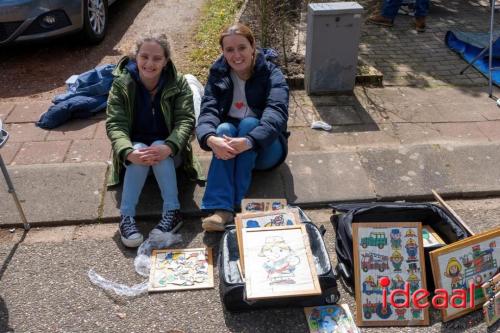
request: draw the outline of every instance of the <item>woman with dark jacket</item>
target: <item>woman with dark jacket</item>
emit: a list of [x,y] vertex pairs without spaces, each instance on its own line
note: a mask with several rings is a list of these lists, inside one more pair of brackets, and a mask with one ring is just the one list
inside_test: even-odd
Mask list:
[[121,171],[125,170],[122,198],[120,207],[121,217],[119,228],[123,244],[128,247],[137,247],[143,242],[143,236],[137,228],[134,217],[137,203],[150,169],[152,169],[159,186],[163,200],[163,212],[160,222],[150,233],[175,232],[182,224],[179,208],[175,161],[182,161],[184,169],[194,178],[201,174],[201,170],[193,157],[189,139],[194,129],[195,119],[191,89],[182,75],[178,74],[170,58],[170,50],[167,38],[164,34],[148,36],[139,40],[137,44],[135,57],[126,57],[120,60],[113,73],[115,77],[108,99],[106,129],[113,148],[113,165],[108,180],[108,185],[119,184]]
[[285,160],[287,153],[287,129],[289,90],[283,74],[276,65],[266,60],[263,54],[256,49],[254,36],[249,28],[241,24],[236,24],[227,28],[221,33],[219,41],[223,54],[211,67],[201,106],[201,110],[196,130],[197,138],[202,149],[214,152],[208,174],[207,184],[202,202],[202,209],[214,213],[203,219],[203,228],[207,231],[224,231],[224,225],[232,220],[234,211],[241,203],[251,184],[252,170],[264,170],[276,167]]

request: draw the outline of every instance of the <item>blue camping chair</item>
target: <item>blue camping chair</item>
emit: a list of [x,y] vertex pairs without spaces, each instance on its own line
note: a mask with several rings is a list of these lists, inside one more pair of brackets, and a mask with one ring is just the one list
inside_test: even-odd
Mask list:
[[[26,219],[26,218],[19,200],[16,193],[12,182],[8,173],[8,172],[0,153],[0,167],[8,186],[8,192],[12,194],[17,208],[21,217],[25,230],[29,230],[30,226]],[[0,118],[0,150],[4,146],[9,138],[9,133],[5,130],[4,130],[2,122]]]

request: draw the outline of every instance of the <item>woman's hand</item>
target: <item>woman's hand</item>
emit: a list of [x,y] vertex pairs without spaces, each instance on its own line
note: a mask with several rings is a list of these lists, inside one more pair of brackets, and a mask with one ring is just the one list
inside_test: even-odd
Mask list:
[[246,138],[238,137],[234,138],[232,137],[228,137],[224,135],[223,138],[228,145],[233,148],[236,152],[236,154],[240,154],[245,151],[250,149],[250,147],[248,146]]
[[171,148],[167,145],[156,145],[148,147],[134,150],[134,151],[127,155],[127,160],[135,164],[151,166],[157,164],[168,157],[172,154]]
[[237,151],[232,147],[228,144],[224,138],[214,136],[210,136],[207,140],[207,145],[211,148],[214,153],[216,158],[224,160],[228,160],[233,158],[237,155]]

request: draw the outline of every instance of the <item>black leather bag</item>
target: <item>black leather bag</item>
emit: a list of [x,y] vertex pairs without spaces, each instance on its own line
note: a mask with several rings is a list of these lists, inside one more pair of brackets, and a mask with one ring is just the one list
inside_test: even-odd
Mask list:
[[219,260],[218,264],[220,281],[220,291],[221,299],[227,310],[232,311],[245,310],[268,307],[285,307],[295,306],[299,307],[331,304],[335,304],[339,298],[337,287],[336,276],[332,267],[320,230],[312,223],[304,221],[311,245],[312,254],[315,260],[318,277],[322,291],[322,295],[265,299],[253,301],[246,300],[245,284],[242,280],[237,264],[239,257],[239,252],[237,242],[236,229],[232,228],[228,228],[222,237],[219,250]]

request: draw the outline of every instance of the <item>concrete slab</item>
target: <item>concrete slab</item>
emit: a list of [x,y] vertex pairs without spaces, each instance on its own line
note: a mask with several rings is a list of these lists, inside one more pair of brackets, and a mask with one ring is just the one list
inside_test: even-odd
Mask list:
[[0,154],[5,164],[8,165],[10,164],[21,147],[22,143],[10,142],[9,140],[5,146],[4,145],[0,151]]
[[486,193],[496,193],[500,187],[500,172],[497,167],[500,159],[498,146],[491,145],[459,146],[437,145],[406,146],[399,149],[393,149],[362,151],[360,153],[363,166],[373,183],[378,197],[383,199],[392,200],[397,199],[401,200],[415,198],[430,197],[430,190],[435,189],[442,195],[461,195],[468,192],[477,194]]
[[50,142],[47,141],[43,142],[25,142],[11,164],[22,165],[45,164],[54,163],[62,163],[70,146],[71,141],[52,141]]
[[335,201],[362,200],[363,199],[375,199],[375,194],[371,183],[365,170],[361,167],[361,163],[357,154],[352,152],[344,152],[324,153],[313,153],[291,154],[287,157],[286,164],[282,165],[279,169],[285,184],[287,201],[300,205],[323,204]]
[[[24,166],[9,166],[9,173],[18,196],[22,203],[22,207],[29,223],[33,225],[45,225],[53,223],[68,223],[72,221],[96,221],[98,216],[107,164],[103,163],[83,163],[79,164],[55,164]],[[3,190],[3,185],[0,194],[0,226],[19,224],[21,220],[11,194]]]
[[109,140],[105,139],[92,139],[90,140],[74,140],[71,145],[67,153],[64,161],[73,163],[86,162],[100,162],[104,161],[111,160],[111,144]]
[[32,123],[24,123],[19,124],[7,124],[6,129],[10,135],[9,142],[27,142],[40,141],[44,141],[49,132],[43,129],[37,127]]
[[0,119],[4,121],[6,121],[5,120],[13,109],[15,108],[15,104],[13,103],[0,103]]
[[47,111],[49,107],[52,103],[45,101],[39,101],[41,102],[33,103],[17,104],[14,110],[10,112],[10,113],[6,119],[6,123],[33,123],[39,120],[41,114]]
[[71,121],[60,126],[50,131],[48,136],[47,136],[46,140],[51,141],[64,140],[81,139],[92,139],[95,134],[99,120],[95,119],[84,119],[76,121]]

